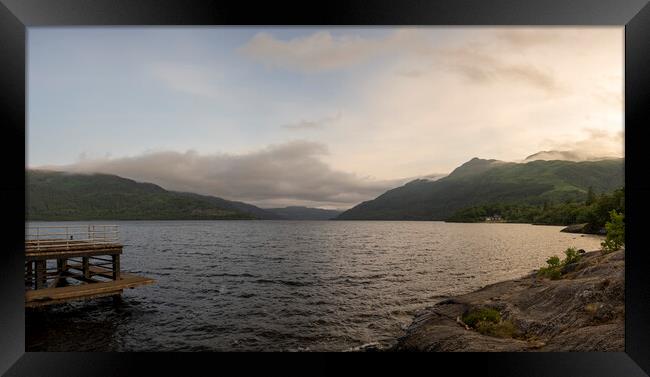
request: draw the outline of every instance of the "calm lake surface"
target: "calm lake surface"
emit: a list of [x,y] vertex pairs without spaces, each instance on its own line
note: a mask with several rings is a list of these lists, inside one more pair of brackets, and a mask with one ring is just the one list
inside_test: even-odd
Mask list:
[[[156,279],[156,284],[125,291],[122,303],[114,304],[110,297],[26,311],[26,351],[299,351],[348,350],[370,343],[389,345],[401,334],[416,312],[441,300],[444,296],[465,293],[492,283],[521,276],[543,265],[550,255],[563,256],[563,250],[571,246],[588,250],[597,250],[602,239],[596,236],[561,233],[561,227],[518,224],[464,224],[437,222],[340,221],[127,221],[123,222],[90,222],[97,224],[118,224],[124,248],[121,269]],[[68,222],[64,223],[33,223],[29,225],[89,224]]]

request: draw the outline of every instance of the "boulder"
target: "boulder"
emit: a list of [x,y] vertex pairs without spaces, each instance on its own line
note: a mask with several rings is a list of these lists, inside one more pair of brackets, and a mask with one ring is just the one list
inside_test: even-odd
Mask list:
[[570,225],[562,229],[561,232],[572,233],[585,233],[587,225],[589,224],[585,223],[583,224],[576,224]]

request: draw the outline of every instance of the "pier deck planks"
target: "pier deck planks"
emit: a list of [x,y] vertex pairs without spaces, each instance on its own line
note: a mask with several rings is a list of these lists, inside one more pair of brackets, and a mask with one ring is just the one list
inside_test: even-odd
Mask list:
[[[75,300],[120,295],[124,289],[155,283],[154,279],[143,277],[120,271],[120,256],[123,250],[123,246],[117,242],[113,242],[107,237],[92,239],[74,240],[66,234],[66,238],[43,238],[25,241],[25,255],[27,264],[26,283],[36,282],[36,289],[25,289],[25,307],[32,308]],[[102,256],[108,256],[113,268],[108,268],[97,265],[89,265],[89,258]],[[57,271],[56,275],[49,285],[44,286],[47,282],[46,277],[56,273],[46,271],[46,260],[57,260]],[[69,278],[75,279],[83,283],[82,284],[59,287],[59,280]],[[82,258],[82,263],[71,263],[73,258]],[[105,281],[93,279],[93,275],[111,280]],[[81,273],[73,273],[73,269]]]
[[35,307],[58,303],[76,299],[85,299],[110,296],[122,293],[123,289],[154,283],[153,279],[122,272],[122,279],[110,281],[53,288],[48,288],[26,291],[25,296],[25,301],[26,307]]

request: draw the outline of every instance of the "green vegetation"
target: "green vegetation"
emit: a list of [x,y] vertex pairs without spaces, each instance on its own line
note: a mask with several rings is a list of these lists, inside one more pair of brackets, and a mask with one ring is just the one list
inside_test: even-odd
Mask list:
[[579,262],[580,256],[578,252],[575,247],[570,247],[565,250],[565,256],[564,264],[566,265]]
[[607,230],[606,239],[601,244],[604,252],[610,252],[618,250],[624,245],[625,241],[625,231],[624,214],[620,213],[613,209],[610,213],[610,220],[605,224],[606,232]]
[[561,276],[561,263],[560,258],[556,256],[551,256],[547,261],[547,266],[539,269],[537,275],[549,278],[553,280],[558,280]]
[[507,320],[504,320],[497,323],[487,322],[479,322],[476,327],[476,331],[482,334],[502,338],[511,338],[517,335],[517,330],[513,323]]
[[98,220],[197,220],[276,218],[276,216],[257,207],[244,203],[230,201],[215,197],[186,193],[169,191],[150,183],[142,183],[112,175],[100,174],[71,174],[59,172],[28,170],[26,183],[27,189],[26,211],[27,219],[31,221]]
[[497,323],[501,321],[500,312],[494,309],[490,308],[480,308],[471,311],[465,314],[462,319],[464,323],[473,328],[475,328],[479,322],[488,322]]
[[543,224],[573,224],[578,217],[585,222],[590,222],[588,210],[583,212],[582,207],[591,207],[594,203],[586,204],[592,200],[599,201],[603,193],[609,193],[624,185],[623,159],[615,159],[579,162],[563,161],[534,161],[526,163],[511,163],[494,160],[472,159],[455,170],[446,177],[434,181],[422,179],[412,181],[403,186],[390,190],[373,200],[364,202],[341,214],[337,219],[346,220],[440,220],[469,222],[484,221],[485,217],[499,214],[508,221],[525,222],[537,222]]
[[464,209],[455,213],[448,221],[469,222],[483,222],[486,217],[498,215],[506,222],[525,223],[552,225],[588,224],[585,230],[592,233],[598,233],[610,219],[610,212],[614,210],[618,213],[625,213],[625,196],[623,188],[619,188],[610,193],[588,195],[586,200],[561,203],[551,205],[546,202],[540,205],[494,204],[490,204]]
[[499,311],[491,308],[478,308],[470,311],[463,315],[462,320],[466,325],[474,329],[481,334],[503,338],[512,338],[517,332],[514,324],[510,321],[502,319]]
[[548,265],[539,269],[537,275],[541,277],[545,277],[554,280],[560,279],[564,271],[567,267],[576,263],[580,260],[581,257],[578,251],[574,247],[570,247],[565,250],[565,258],[562,262],[558,256],[551,256],[546,262]]

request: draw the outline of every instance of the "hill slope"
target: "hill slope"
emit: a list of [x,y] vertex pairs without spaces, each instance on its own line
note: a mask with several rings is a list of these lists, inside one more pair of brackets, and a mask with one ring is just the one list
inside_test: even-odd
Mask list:
[[275,219],[280,217],[272,213],[245,203],[225,200],[220,198],[195,194],[168,191],[152,183],[141,183],[114,175],[100,174],[74,174],[59,172],[35,170],[28,170],[26,183],[27,191],[26,215],[28,220],[36,221],[41,220],[166,220],[171,219],[182,220],[251,219]]
[[555,160],[551,161],[534,161],[526,163],[512,163],[474,158],[456,169],[449,175],[436,181],[414,180],[403,186],[390,190],[373,200],[364,202],[341,214],[337,219],[346,220],[444,220],[460,209],[488,203],[539,204],[546,202],[551,203],[585,199],[589,186],[597,193],[608,192],[624,185],[624,169],[623,159],[616,159],[576,162]]

